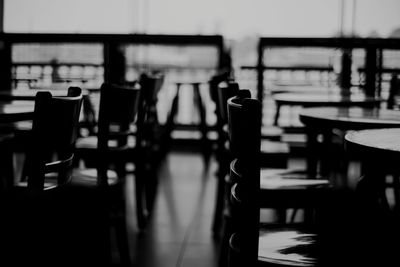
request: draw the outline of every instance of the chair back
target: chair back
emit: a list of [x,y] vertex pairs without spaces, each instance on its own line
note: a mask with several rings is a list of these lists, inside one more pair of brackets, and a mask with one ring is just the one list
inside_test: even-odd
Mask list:
[[256,264],[258,256],[258,243],[259,211],[260,169],[260,162],[261,118],[261,105],[258,100],[249,98],[249,91],[239,91],[238,95],[228,100],[228,128],[231,151],[243,179],[236,180],[232,188],[236,188],[240,195],[236,198],[232,198],[232,209],[233,225],[240,244],[247,244],[240,248],[243,262],[245,262],[250,266]]
[[223,83],[225,84],[224,89],[226,86],[226,84],[229,80],[229,72],[221,72],[211,77],[211,78],[208,83],[209,85],[209,90],[211,99],[215,104],[215,113],[217,117],[217,123],[220,123],[221,118],[221,104],[220,97],[218,91],[219,86]]
[[[216,88],[211,91],[214,91],[215,97],[214,101],[216,106],[215,111],[217,119],[216,127],[218,135],[217,148],[220,151],[224,151],[225,145],[228,138],[227,135],[227,131],[226,127],[228,123],[227,109],[227,105],[228,99],[238,94],[239,88],[239,84],[231,80],[227,80],[216,84]],[[210,81],[210,86],[212,84]]]
[[45,175],[51,173],[57,173],[58,184],[65,184],[70,180],[74,153],[75,144],[78,134],[78,125],[82,102],[82,92],[81,88],[75,87],[69,87],[67,97],[53,97],[50,92],[38,92],[36,96],[31,138],[30,148],[27,154],[28,168],[28,187],[41,190],[45,188]]
[[164,75],[160,73],[142,73],[139,81],[141,89],[141,93],[139,101],[138,113],[137,126],[137,138],[142,141],[144,138],[148,138],[152,141],[152,137],[154,137],[154,128],[159,124],[158,117],[157,108],[158,94],[162,87],[164,82]]
[[118,86],[110,83],[103,83],[100,90],[99,118],[98,119],[98,146],[97,144],[98,154],[97,168],[98,174],[98,181],[99,185],[104,185],[108,184],[107,172],[109,164],[109,142],[114,141],[118,142],[118,149],[122,150],[126,148],[130,131],[130,126],[135,122],[140,92],[139,88]]
[[389,95],[387,101],[387,108],[390,109],[398,109],[400,105],[399,100],[398,100],[400,97],[400,81],[397,73],[393,73],[390,82]]
[[227,124],[228,120],[227,111],[227,105],[228,99],[229,99],[237,95],[239,91],[239,86],[237,82],[232,81],[228,81],[228,82],[224,84],[220,84],[217,91],[218,95],[218,105],[220,108],[220,115],[225,124]]

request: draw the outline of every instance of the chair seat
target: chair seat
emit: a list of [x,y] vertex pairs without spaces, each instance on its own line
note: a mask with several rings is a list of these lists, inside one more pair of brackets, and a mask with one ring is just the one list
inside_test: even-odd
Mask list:
[[266,140],[262,140],[261,143],[261,153],[271,153],[269,154],[278,153],[289,153],[289,147],[287,143],[283,142]]
[[260,159],[262,168],[263,167],[276,168],[286,168],[288,163],[290,150],[288,144],[284,142],[267,140],[263,139],[265,140],[261,140],[261,159]]
[[[299,228],[280,228],[272,227],[272,229],[268,229],[260,228],[259,233],[258,260],[257,266],[293,266],[304,267],[317,266],[318,261],[317,248],[316,244],[317,240],[317,235],[311,232],[305,231]],[[240,262],[240,243],[238,234],[234,233],[229,241],[229,245],[231,249],[231,259]],[[240,263],[238,266],[242,266]]]
[[[343,239],[348,237],[345,232],[340,233],[338,230],[335,235],[323,234],[309,230],[301,225],[294,224],[286,226],[278,226],[262,225],[259,230],[258,261],[256,266],[286,266],[308,267],[315,266],[321,267],[346,266],[358,266],[362,262],[368,262],[368,257],[363,252],[365,247],[372,247],[377,246],[371,241],[367,241],[363,244],[351,242],[344,244]],[[240,242],[237,233],[232,235],[229,243],[232,253],[233,259],[240,262]],[[375,255],[371,255],[371,259],[385,259]]]
[[329,180],[325,179],[309,179],[306,173],[300,171],[284,169],[261,169],[260,174],[260,188],[268,190],[269,189],[290,189],[297,190],[316,187],[323,186],[329,186]]
[[[43,187],[44,187],[45,190],[52,188],[57,186],[57,181],[55,177],[51,177],[49,180],[46,176],[46,180]],[[19,181],[15,186],[15,187],[20,189],[27,188],[28,188],[28,184],[27,181]],[[48,180],[50,181],[47,181]]]
[[318,261],[318,255],[316,243],[317,243],[317,235],[311,232],[294,228],[292,229],[288,228],[268,230],[268,229],[261,228],[259,232],[259,248],[258,257],[259,261],[271,263],[279,265],[290,266],[316,266]]
[[19,121],[15,123],[14,122],[15,129],[18,131],[28,131],[32,130],[32,121]]
[[[81,138],[77,140],[76,147],[78,150],[81,149],[91,149],[96,150],[98,141],[97,136],[90,136],[82,138]],[[135,147],[136,141],[136,137],[131,135],[128,139],[128,146],[131,147]],[[117,147],[117,145],[118,145],[116,140],[110,140],[108,144],[109,148],[112,149]]]
[[0,134],[0,143],[8,141],[12,139],[14,135],[11,133],[5,133],[3,134],[4,133]]
[[283,134],[284,134],[284,130],[282,128],[275,126],[269,125],[265,125],[261,127],[261,138],[264,139],[279,141],[280,141]]
[[[74,169],[73,171],[71,184],[76,185],[91,187],[96,187],[97,185],[97,170],[93,168],[89,168],[91,169]],[[114,185],[118,183],[119,181],[118,177],[115,171],[111,170],[107,171],[108,180],[108,184],[110,185]]]

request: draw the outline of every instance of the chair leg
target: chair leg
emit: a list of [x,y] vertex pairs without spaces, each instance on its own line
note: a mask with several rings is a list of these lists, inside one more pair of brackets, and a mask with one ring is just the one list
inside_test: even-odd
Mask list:
[[200,92],[199,84],[195,83],[197,84],[193,84],[194,94],[194,100],[199,112],[200,122],[200,129],[202,137],[201,138],[202,147],[203,153],[203,157],[207,167],[208,165],[211,154],[211,147],[210,142],[207,135],[208,133],[206,119],[206,112],[202,99]]
[[144,201],[144,194],[145,186],[143,180],[143,172],[139,171],[136,172],[135,183],[136,203],[137,222],[138,224],[139,229],[144,229],[144,228],[146,224],[146,220],[147,214]]
[[171,144],[171,133],[173,130],[175,126],[175,117],[178,111],[179,97],[180,85],[177,84],[177,90],[175,95],[172,101],[171,108],[167,116],[167,120],[165,124],[165,130],[163,134],[164,143],[169,147]]
[[130,266],[131,261],[129,248],[128,235],[127,229],[126,220],[125,216],[120,216],[120,218],[117,218],[115,229],[117,244],[119,250],[120,258],[122,266]]
[[153,170],[149,170],[145,173],[147,173],[146,178],[145,190],[146,202],[146,206],[148,214],[151,214],[154,204],[155,199],[157,192],[158,182],[157,171]]
[[225,198],[225,190],[226,185],[225,180],[226,173],[224,170],[220,169],[218,172],[217,176],[216,199],[216,203],[214,213],[213,224],[212,226],[213,236],[216,237],[219,235],[221,228],[223,214]]
[[225,216],[224,219],[223,234],[219,253],[218,266],[222,267],[226,267],[228,266],[229,244],[229,240],[233,232],[231,222],[229,216]]
[[400,187],[400,175],[396,173],[397,174],[393,174],[393,184],[394,202],[395,202],[394,204],[396,209],[399,209],[400,201],[400,191],[399,193]]
[[7,148],[1,151],[0,156],[0,171],[1,169],[0,178],[0,190],[1,188],[2,187],[7,188],[12,187],[12,186],[14,182],[14,172],[13,155],[12,151]]

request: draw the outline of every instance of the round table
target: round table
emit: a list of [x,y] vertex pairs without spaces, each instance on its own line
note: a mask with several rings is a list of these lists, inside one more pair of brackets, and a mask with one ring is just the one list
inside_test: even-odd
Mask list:
[[[367,129],[376,128],[393,128],[400,127],[400,111],[392,110],[366,108],[358,107],[330,107],[320,108],[306,108],[301,111],[299,115],[300,121],[304,124],[307,136],[307,169],[310,174],[317,174],[317,168],[318,160],[321,159],[321,170],[322,174],[326,173],[328,169],[324,169],[328,160],[334,153],[330,148],[333,130],[338,129],[342,131]],[[323,137],[323,142],[322,149],[317,140],[320,133]]]
[[355,94],[347,95],[335,93],[328,93],[324,94],[320,93],[316,94],[300,93],[279,93],[279,94],[272,95],[276,105],[276,111],[274,119],[274,125],[278,125],[279,116],[281,107],[285,105],[291,106],[314,107],[321,106],[328,107],[326,106],[337,107],[349,107],[353,106],[366,107],[377,107],[381,103],[383,99],[374,97],[370,97],[360,94]]
[[376,108],[346,107],[319,107],[315,108],[306,108],[301,111],[299,115],[300,120],[306,127],[323,128],[336,128],[344,130],[352,130],[372,128],[385,128],[400,127],[400,111],[394,110],[380,109]]
[[177,116],[180,91],[183,88],[192,88],[193,92],[194,107],[197,108],[199,117],[199,122],[196,126],[201,134],[202,151],[204,159],[208,161],[212,149],[211,146],[212,146],[211,141],[208,136],[209,129],[208,128],[206,118],[206,110],[205,103],[203,99],[200,91],[200,87],[205,84],[206,79],[202,80],[188,80],[176,81],[172,82],[176,85],[176,92],[174,97],[172,101],[171,108],[167,117],[166,124],[166,129],[168,129],[169,133],[166,133],[171,137],[172,131],[177,125],[175,121],[175,117]]
[[[346,149],[351,153],[356,153],[360,155],[364,158],[371,158],[378,163],[383,163],[385,167],[389,167],[388,165],[392,165],[396,168],[400,161],[400,124],[397,128],[369,129],[365,130],[355,131],[350,132],[345,135],[345,141]],[[378,165],[376,169],[379,169]]]
[[362,177],[359,182],[359,188],[366,189],[366,192],[375,192],[376,203],[382,206],[389,211],[391,205],[385,193],[388,185],[386,182],[386,176],[391,174],[393,181],[390,186],[394,187],[394,202],[396,209],[400,203],[400,196],[399,192],[400,186],[400,171],[398,166],[400,161],[400,128],[386,128],[382,129],[372,129],[348,132],[345,136],[345,146],[347,153],[358,155],[361,159],[362,169]]

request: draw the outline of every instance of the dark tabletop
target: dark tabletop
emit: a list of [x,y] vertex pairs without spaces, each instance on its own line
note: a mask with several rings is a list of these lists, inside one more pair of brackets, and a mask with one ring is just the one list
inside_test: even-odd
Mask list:
[[[400,161],[400,128],[385,128],[383,129],[371,129],[358,131],[354,131],[350,132],[345,135],[345,144],[348,151],[352,153],[357,153],[365,157],[368,157],[378,163],[378,161],[387,164],[394,164],[398,170],[398,165]],[[377,165],[376,168],[382,167],[382,165]]]
[[301,122],[310,127],[329,128],[338,128],[344,130],[352,129],[353,130],[373,128],[389,128],[400,127],[400,111],[375,108],[347,107],[320,107],[318,108],[306,108],[301,111],[299,115]]
[[280,93],[273,96],[276,103],[280,105],[290,105],[313,106],[340,106],[365,105],[378,104],[383,100],[379,98],[369,97],[360,94],[348,95],[343,95],[335,93],[330,94],[310,93],[307,94],[303,93]]

